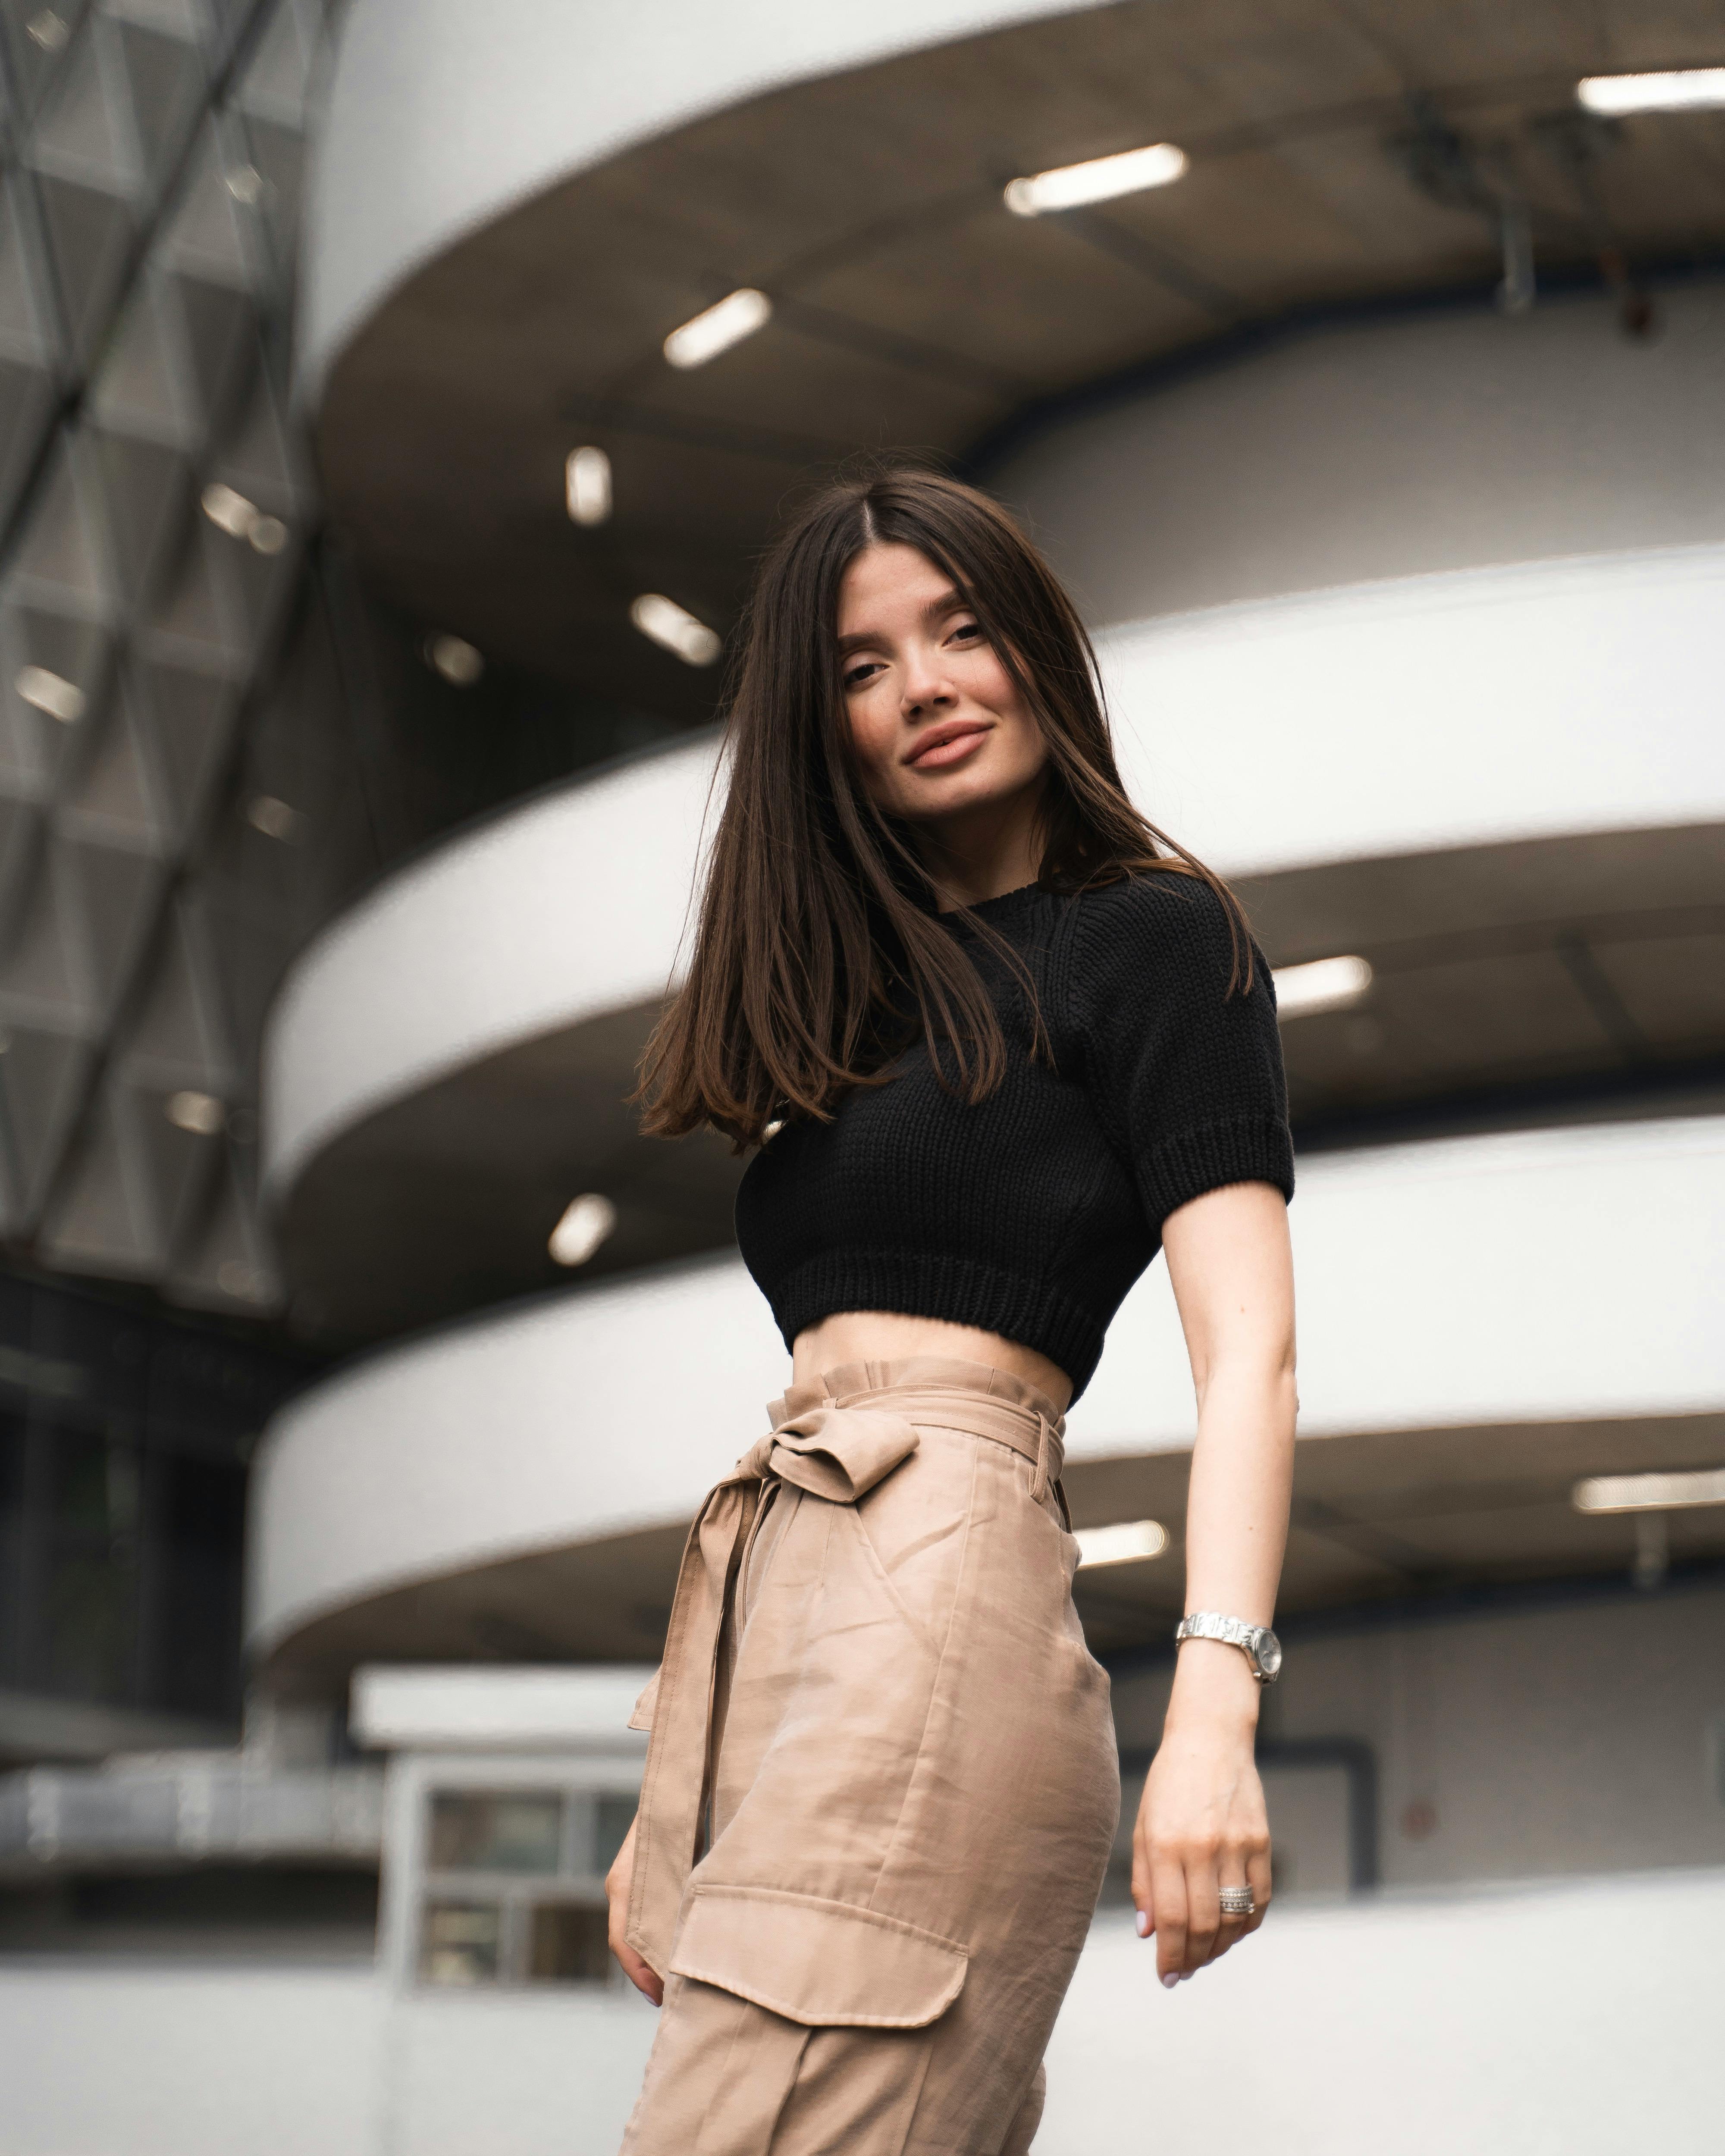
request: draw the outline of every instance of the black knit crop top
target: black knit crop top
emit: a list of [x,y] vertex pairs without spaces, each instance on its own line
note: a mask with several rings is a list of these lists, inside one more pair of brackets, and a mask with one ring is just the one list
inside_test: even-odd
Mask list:
[[922,1040],[895,1060],[891,1082],[846,1094],[829,1123],[792,1120],[771,1138],[742,1177],[735,1208],[738,1245],[789,1347],[800,1332],[834,1312],[874,1310],[929,1317],[988,1330],[1045,1355],[1069,1376],[1076,1399],[1093,1376],[1111,1318],[1159,1249],[1164,1219],[1194,1198],[1227,1184],[1265,1180],[1291,1196],[1294,1174],[1273,989],[1260,954],[1250,993],[1228,993],[1232,949],[1222,903],[1204,883],[1183,875],[1153,871],[1072,897],[1026,886],[973,909],[1026,961],[1055,1060],[1031,1060],[1029,1013],[1002,959],[957,916],[947,923],[976,962],[999,1014],[1009,1052],[1006,1075],[995,1092],[973,1106],[940,1086]]

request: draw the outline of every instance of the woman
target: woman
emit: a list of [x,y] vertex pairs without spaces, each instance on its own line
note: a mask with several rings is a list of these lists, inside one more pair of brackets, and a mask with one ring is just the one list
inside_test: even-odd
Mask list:
[[894,469],[831,485],[804,510],[762,567],[731,704],[732,767],[688,981],[648,1049],[644,1128],[670,1136],[709,1123],[756,1152],[738,1192],[737,1239],[792,1351],[793,1382],[765,1437],[710,1497],[688,1543],[661,1670],[636,1717],[652,1733],[639,1813],[610,1878],[613,1948],[632,1980],[665,2010],[625,2148],[630,2156],[689,2152],[1018,2156],[1040,2115],[1042,2053],[1096,1903],[1118,1816],[1117,1759],[1105,1674],[1086,1650],[1069,1591],[1076,1555],[1058,1481],[1064,1410],[1091,1377],[1114,1309],[1160,1245],[1166,1250],[1199,1395],[1187,1538],[1188,1604],[1204,1630],[1180,1648],[1165,1730],[1136,1825],[1132,1893],[1164,1985],[1190,1976],[1260,1923],[1270,1894],[1269,1842],[1252,1743],[1287,1515],[1295,1402],[1286,1204],[1292,1171],[1271,985],[1230,895],[1134,811],[1118,779],[1086,636],[1053,573],[996,504],[942,476]]

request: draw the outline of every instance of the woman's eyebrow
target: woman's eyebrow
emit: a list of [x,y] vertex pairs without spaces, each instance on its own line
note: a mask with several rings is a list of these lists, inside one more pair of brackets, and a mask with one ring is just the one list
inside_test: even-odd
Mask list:
[[[925,626],[932,626],[952,612],[964,609],[969,603],[956,588],[950,589],[930,601],[922,608],[921,618]],[[862,648],[880,645],[888,640],[877,631],[867,630],[840,637],[836,646],[838,654],[841,659]]]

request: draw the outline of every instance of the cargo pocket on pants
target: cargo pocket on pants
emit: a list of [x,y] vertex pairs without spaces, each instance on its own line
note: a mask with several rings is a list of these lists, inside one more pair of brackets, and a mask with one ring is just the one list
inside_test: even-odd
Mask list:
[[898,1919],[851,1905],[778,1890],[716,1884],[696,1887],[680,1930],[670,1964],[671,1973],[717,1987],[805,2026],[915,2030],[936,2020],[955,1999],[965,1979],[968,1954],[963,1946]]

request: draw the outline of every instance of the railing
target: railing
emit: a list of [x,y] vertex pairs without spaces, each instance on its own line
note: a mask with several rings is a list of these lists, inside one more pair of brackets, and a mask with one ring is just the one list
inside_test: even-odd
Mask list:
[[126,1763],[101,1770],[36,1768],[0,1779],[0,1876],[28,1876],[51,1867],[85,1869],[167,1859],[376,1861],[380,1853],[382,1802],[382,1770],[371,1766],[285,1771],[249,1765],[241,1754]]

